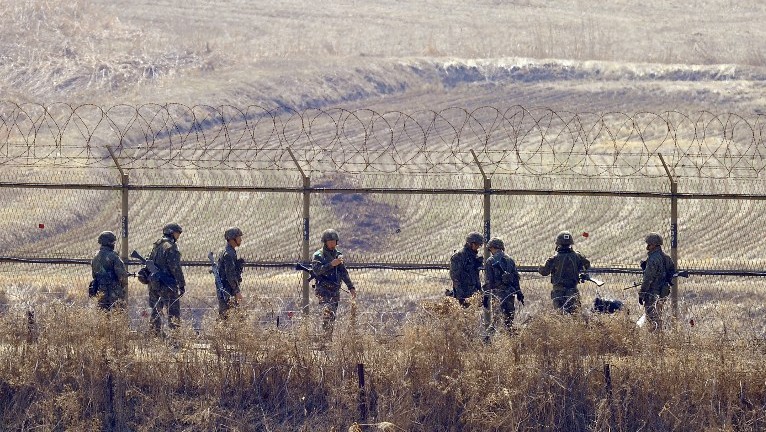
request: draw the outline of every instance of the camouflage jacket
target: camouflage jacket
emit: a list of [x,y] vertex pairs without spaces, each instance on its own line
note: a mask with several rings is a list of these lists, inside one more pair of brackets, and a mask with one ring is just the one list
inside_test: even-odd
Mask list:
[[181,287],[185,287],[185,280],[181,265],[181,254],[173,237],[164,236],[154,243],[153,249],[148,258],[153,260],[159,272],[164,274],[161,280],[173,281],[173,283],[163,283],[164,285]]
[[478,256],[478,252],[473,250],[466,244],[462,250],[453,254],[450,260],[450,277],[453,283],[453,293],[456,298],[463,299],[470,297],[472,294],[481,289],[479,270],[482,265],[483,258]]
[[539,267],[539,273],[544,276],[551,275],[551,284],[561,286],[568,288],[572,288],[576,287],[579,281],[579,274],[584,271],[590,268],[590,263],[588,259],[581,254],[569,248],[560,248],[556,254],[548,259],[544,266]]
[[644,293],[651,293],[663,297],[669,294],[669,287],[666,275],[667,270],[675,267],[671,257],[666,254],[659,247],[648,254],[643,274],[643,280],[639,292]]
[[220,255],[218,261],[218,265],[219,273],[223,287],[226,293],[231,296],[234,296],[240,293],[240,285],[242,281],[242,277],[243,265],[242,261],[238,259],[236,249],[229,244],[228,243]]
[[[102,246],[91,262],[92,272],[93,279],[96,283],[98,291],[108,294],[114,291],[122,292],[128,287],[128,273],[124,263],[118,255],[112,248],[106,246]],[[122,295],[117,296],[122,298]]]
[[[486,288],[492,292],[499,295],[505,296],[516,293],[520,290],[520,277],[514,260],[504,252],[500,251],[487,259],[485,267],[485,276]],[[506,282],[503,281],[503,273],[507,273]]]
[[331,250],[324,247],[314,253],[312,259],[312,269],[317,277],[317,289],[320,293],[326,291],[332,293],[339,291],[341,286],[341,282],[345,283],[349,290],[355,289],[347,270],[343,264],[332,268],[331,262],[336,258],[343,254],[337,249]]

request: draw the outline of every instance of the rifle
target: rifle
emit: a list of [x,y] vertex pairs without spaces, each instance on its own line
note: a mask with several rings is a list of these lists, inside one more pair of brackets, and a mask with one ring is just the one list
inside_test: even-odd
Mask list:
[[[137,259],[141,264],[145,266],[149,274],[148,279],[156,281],[161,281],[165,275],[161,273],[159,269],[156,265],[153,260],[145,259],[137,250],[133,250],[130,257]],[[137,277],[141,275],[141,271],[139,271]]]
[[596,279],[592,277],[586,272],[579,274],[579,280],[582,284],[588,281],[595,283],[598,287],[604,286],[605,282],[598,279]]
[[302,263],[299,262],[295,264],[295,270],[301,270],[307,272],[309,275],[308,283],[309,282],[317,278],[317,276],[315,272],[314,272],[312,268]]
[[[690,277],[689,276],[689,272],[687,271],[679,271],[675,273],[674,273],[672,277],[673,278],[681,277],[686,278]],[[642,285],[642,282],[637,282],[633,284],[623,289],[626,290],[631,289]],[[672,285],[672,282],[668,284]]]
[[215,282],[216,292],[217,298],[221,301],[227,301],[227,297],[230,297],[230,295],[223,286],[222,280],[220,276],[219,268],[217,263],[215,260],[215,254],[211,251],[208,256],[211,266],[209,273],[213,274]]

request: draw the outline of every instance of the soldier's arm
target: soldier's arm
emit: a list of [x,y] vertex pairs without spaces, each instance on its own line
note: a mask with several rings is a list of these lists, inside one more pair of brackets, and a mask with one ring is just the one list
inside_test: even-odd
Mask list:
[[459,283],[460,278],[460,274],[462,270],[461,267],[461,263],[458,254],[454,254],[450,260],[450,276],[451,280],[455,283]]
[[345,267],[345,265],[339,265],[338,267],[340,279],[345,283],[349,290],[355,290],[355,287],[353,283],[350,278],[348,271]]
[[317,276],[323,276],[329,273],[332,267],[330,262],[325,263],[322,258],[320,254],[314,254],[312,261],[312,268],[314,272]]
[[548,259],[544,265],[539,267],[538,271],[541,275],[546,276],[550,275],[553,269],[553,261],[554,263],[553,257],[552,257]]
[[485,280],[486,288],[491,290],[496,288],[497,280],[498,279],[497,270],[494,265],[494,260],[488,260],[485,269]]
[[656,279],[659,277],[664,277],[664,271],[658,260],[651,258],[647,259],[646,267],[644,271],[644,275],[641,287],[639,292],[649,292]]
[[509,271],[513,276],[514,281],[512,287],[516,290],[514,291],[519,291],[520,289],[520,275],[518,271],[517,267],[514,260],[513,262],[512,258],[510,261],[510,266]]
[[581,263],[583,267],[583,269],[587,271],[589,268],[590,270],[591,265],[590,261],[583,255],[578,253],[579,256],[580,254]]
[[128,272],[124,263],[119,256],[115,255],[114,267],[114,271],[119,283],[123,287],[128,287]]
[[166,261],[169,270],[176,281],[177,285],[180,287],[185,287],[185,280],[181,266],[181,252],[175,247],[173,247],[167,250]]
[[233,256],[227,253],[224,253],[224,258],[222,261],[223,266],[222,271],[219,275],[225,280],[230,292],[228,293],[231,295],[235,295],[240,292],[239,281],[236,269],[236,264]]

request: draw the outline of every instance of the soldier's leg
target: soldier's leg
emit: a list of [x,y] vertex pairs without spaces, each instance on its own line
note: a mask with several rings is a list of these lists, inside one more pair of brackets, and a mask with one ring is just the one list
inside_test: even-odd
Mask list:
[[161,310],[163,306],[162,299],[159,294],[155,287],[149,287],[149,306],[151,309],[151,316],[150,323],[152,331],[157,335],[159,335],[161,331],[162,322],[161,321]]
[[644,305],[647,320],[650,322],[649,330],[654,331],[662,328],[661,313],[663,300],[656,295],[647,293],[645,296]]
[[555,309],[560,312],[565,312],[565,307],[567,303],[567,299],[565,290],[559,286],[555,286],[551,292],[551,298]]
[[578,311],[581,305],[580,296],[579,292],[576,287],[574,288],[567,288],[564,295],[565,302],[563,308],[564,312],[568,314],[572,314]]
[[227,317],[227,312],[229,309],[229,305],[228,301],[227,301],[220,299],[218,300],[219,308],[219,318],[224,321]]
[[323,308],[323,329],[326,331],[332,331],[336,317],[340,297],[339,293],[334,295],[326,295],[321,297],[320,304]]
[[171,292],[168,299],[166,300],[168,304],[168,324],[170,329],[177,329],[180,325],[180,315],[181,310],[180,305],[180,297],[173,292]]
[[512,327],[513,321],[515,317],[515,299],[513,295],[507,295],[504,299],[501,306],[502,307],[504,322],[506,329],[510,331]]

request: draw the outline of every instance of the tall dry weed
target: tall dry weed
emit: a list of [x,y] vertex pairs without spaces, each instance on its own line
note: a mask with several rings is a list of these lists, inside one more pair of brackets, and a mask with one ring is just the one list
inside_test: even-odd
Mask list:
[[[366,431],[384,424],[394,430],[762,430],[766,425],[762,412],[766,405],[766,353],[756,334],[716,334],[678,323],[659,334],[637,328],[626,315],[590,315],[570,317],[541,311],[511,334],[501,330],[486,344],[480,335],[481,308],[463,308],[451,299],[426,304],[395,332],[376,330],[375,324],[353,305],[340,316],[331,340],[323,339],[315,316],[301,317],[288,327],[264,324],[244,314],[220,323],[214,315],[205,317],[200,331],[186,325],[162,340],[131,329],[126,316],[58,302],[36,307],[32,326],[24,310],[9,310],[0,317],[0,418],[4,430],[99,430],[346,430],[353,424]],[[360,390],[359,364],[364,364],[365,384]]]

